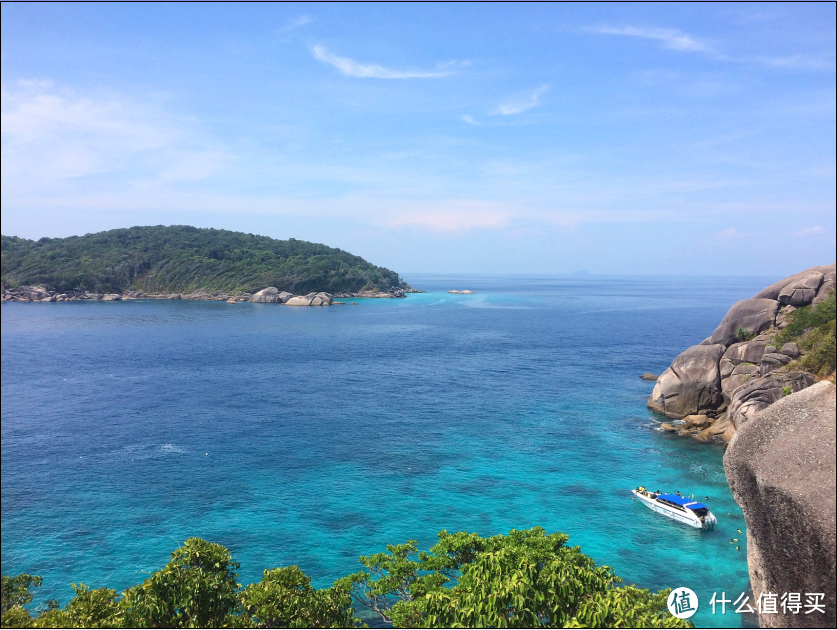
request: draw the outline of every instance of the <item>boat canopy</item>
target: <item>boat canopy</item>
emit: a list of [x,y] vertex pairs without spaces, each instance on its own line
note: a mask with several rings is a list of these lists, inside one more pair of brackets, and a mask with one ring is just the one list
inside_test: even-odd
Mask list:
[[692,499],[678,495],[666,494],[660,494],[657,498],[694,510],[702,508],[707,508],[707,506]]

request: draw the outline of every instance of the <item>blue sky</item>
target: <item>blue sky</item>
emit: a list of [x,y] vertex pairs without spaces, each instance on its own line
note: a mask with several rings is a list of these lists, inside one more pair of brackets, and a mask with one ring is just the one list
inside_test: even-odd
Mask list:
[[835,260],[835,4],[451,5],[116,5],[2,4],[2,233],[32,238],[65,236],[134,225],[187,224],[309,240],[339,247],[400,272],[566,273],[584,269],[592,273],[779,275]]

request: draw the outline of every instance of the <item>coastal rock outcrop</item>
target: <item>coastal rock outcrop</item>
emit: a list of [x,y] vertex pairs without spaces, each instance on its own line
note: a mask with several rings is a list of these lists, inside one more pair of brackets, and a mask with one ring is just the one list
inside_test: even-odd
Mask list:
[[648,405],[652,409],[673,418],[681,418],[688,415],[697,414],[701,409],[715,409],[722,402],[719,362],[725,350],[724,345],[714,345],[696,345],[682,352],[658,378]]
[[727,346],[737,341],[737,332],[740,327],[751,333],[757,334],[767,329],[774,324],[776,313],[779,308],[779,302],[774,299],[752,299],[742,300],[734,304],[710,338],[712,344],[721,344]]
[[332,304],[333,298],[330,294],[322,292],[318,293],[310,293],[305,296],[295,296],[289,299],[285,303],[286,306],[328,306]]
[[790,372],[773,372],[761,377],[752,378],[737,388],[732,395],[728,411],[728,415],[737,430],[756,415],[756,413],[791,394],[811,386],[815,381],[812,375],[803,371],[794,371]]
[[275,287],[268,287],[259,291],[252,295],[249,301],[255,303],[274,303],[279,302],[279,290]]
[[693,428],[677,430],[681,434],[687,433],[699,439],[712,439],[716,435],[728,442],[739,427],[746,423],[757,413],[786,396],[812,385],[816,380],[810,373],[794,370],[792,362],[801,358],[802,352],[796,343],[786,343],[779,349],[770,343],[777,332],[787,326],[789,317],[795,310],[824,299],[837,285],[837,269],[833,265],[814,267],[774,283],[750,298],[735,303],[709,338],[681,353],[658,378],[647,404],[649,408],[670,418],[682,418],[689,415],[705,415],[714,419],[713,424],[698,431]]
[[776,613],[758,615],[760,627],[835,627],[835,583],[836,511],[835,498],[837,473],[835,427],[835,386],[828,382],[822,382],[785,397],[757,413],[738,429],[724,456],[724,469],[735,499],[743,511],[747,525],[747,558],[754,601],[764,594],[801,593],[802,604],[807,604],[806,594],[823,593],[822,612],[792,614],[779,606]]

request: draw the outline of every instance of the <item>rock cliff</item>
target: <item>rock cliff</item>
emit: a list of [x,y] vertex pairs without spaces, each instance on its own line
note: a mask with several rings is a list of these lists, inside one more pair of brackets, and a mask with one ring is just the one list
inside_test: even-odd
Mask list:
[[799,593],[803,605],[808,604],[808,594],[824,593],[824,613],[784,610],[779,604],[777,613],[760,614],[760,627],[835,627],[835,582],[835,554],[837,523],[835,519],[835,480],[837,473],[835,426],[837,419],[835,408],[835,386],[828,382],[820,382],[802,391],[786,396],[756,414],[741,426],[731,441],[724,456],[725,473],[735,498],[744,513],[747,525],[747,543],[749,574],[755,601],[763,594]]
[[711,336],[700,344],[684,350],[658,378],[647,404],[649,408],[670,418],[681,419],[691,416],[706,416],[711,420],[710,426],[673,424],[665,427],[705,441],[717,436],[727,442],[756,413],[788,395],[811,386],[816,381],[809,372],[785,368],[801,354],[796,343],[786,343],[779,350],[770,344],[774,334],[788,325],[788,316],[796,309],[821,302],[837,286],[835,269],[833,265],[814,267],[784,279],[762,290],[752,298],[739,301],[733,305]]

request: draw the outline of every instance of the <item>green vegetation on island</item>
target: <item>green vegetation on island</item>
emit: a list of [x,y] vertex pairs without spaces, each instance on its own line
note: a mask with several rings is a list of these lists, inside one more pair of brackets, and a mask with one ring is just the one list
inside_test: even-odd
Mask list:
[[77,288],[97,293],[122,293],[128,290],[138,290],[151,293],[188,292],[199,290],[234,292],[253,292],[269,286],[298,295],[314,291],[339,292],[405,286],[396,272],[373,265],[361,258],[339,249],[295,239],[283,240],[232,231],[181,226],[150,226],[112,230],[88,235],[34,241],[16,237],[2,236],[2,283],[11,288],[26,285],[42,286],[48,290],[67,291]]
[[837,349],[837,336],[834,332],[837,328],[837,291],[832,291],[823,301],[800,308],[789,314],[789,324],[773,338],[774,346],[781,348],[785,343],[794,342],[806,353],[797,361],[790,364],[788,368],[800,368],[821,376],[826,376],[835,372]]
[[73,585],[76,595],[64,608],[51,601],[33,615],[24,607],[33,600],[28,588],[41,585],[40,576],[2,577],[2,627],[9,627],[264,628],[349,627],[360,625],[353,605],[366,607],[397,627],[625,627],[688,628],[693,624],[673,617],[665,608],[670,589],[655,592],[624,585],[609,566],[598,566],[577,547],[565,547],[568,537],[560,533],[549,534],[537,527],[484,539],[476,534],[439,532],[439,542],[427,552],[418,552],[415,541],[387,547],[387,552],[359,558],[366,569],[339,579],[329,588],[315,589],[297,565],[264,571],[261,581],[244,587],[237,583],[238,565],[225,547],[193,537],[172,553],[170,562],[143,582],[119,594],[114,589]]

